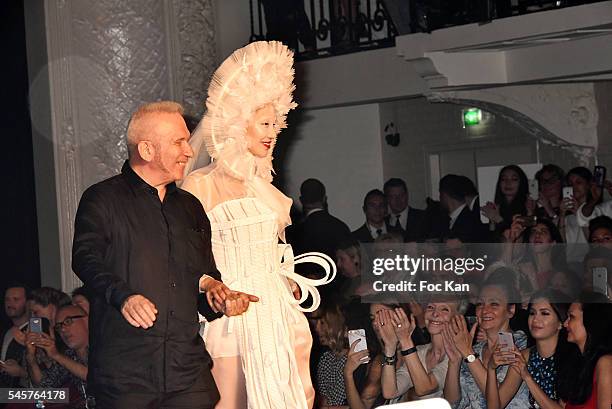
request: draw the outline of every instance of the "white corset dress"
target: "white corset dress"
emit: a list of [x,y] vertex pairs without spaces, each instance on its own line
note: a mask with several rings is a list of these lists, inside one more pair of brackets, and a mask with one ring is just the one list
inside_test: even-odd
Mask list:
[[[298,300],[294,298],[287,278],[293,279],[301,288],[303,302],[309,293],[316,302],[307,311],[314,310],[318,306],[319,296],[315,286],[330,282],[335,274],[333,262],[325,256],[311,253],[294,258],[290,246],[278,242],[277,214],[256,198],[241,198],[220,203],[207,213],[211,223],[212,248],[216,264],[224,282],[229,288],[258,296],[260,302],[250,303],[247,313],[234,317],[223,317],[206,324],[204,335],[207,349],[213,358],[240,356],[245,376],[249,408],[259,409],[270,408],[308,409],[306,391],[310,385],[303,386],[304,370],[308,371],[308,359],[312,340],[308,324]],[[319,280],[310,280],[293,273],[293,265],[301,262],[315,262],[325,268],[326,276]]]

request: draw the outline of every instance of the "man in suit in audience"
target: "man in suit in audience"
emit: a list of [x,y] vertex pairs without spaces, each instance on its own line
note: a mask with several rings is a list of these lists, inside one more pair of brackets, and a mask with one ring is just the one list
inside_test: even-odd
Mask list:
[[[19,331],[23,330],[28,326],[29,312],[27,306],[27,300],[28,290],[24,285],[18,284],[12,284],[6,289],[4,299],[4,307],[6,316],[10,319],[11,325],[0,328],[0,344],[1,348],[0,357],[0,387],[6,388],[18,386],[20,378],[26,375],[26,370],[20,364],[25,349],[23,344],[19,342],[15,339],[15,335],[20,335]],[[23,334],[22,343],[25,338]]]
[[327,199],[325,186],[319,180],[311,178],[304,181],[300,188],[300,201],[302,205],[304,218],[302,222],[288,228],[288,238],[297,253],[311,252],[313,251],[325,253],[333,259],[335,259],[336,246],[341,242],[349,238],[351,234],[350,230],[346,224],[328,212]]
[[386,219],[387,224],[402,232],[405,242],[422,240],[426,237],[428,225],[425,211],[420,209],[413,208],[408,205],[409,196],[406,184],[402,179],[396,178],[390,178],[384,185],[384,192],[389,208],[389,214]]
[[445,235],[451,234],[463,238],[468,242],[480,242],[486,240],[486,226],[481,223],[479,217],[471,211],[466,202],[463,178],[457,175],[449,174],[441,179],[439,183],[440,205],[447,213],[450,219],[446,230]]
[[477,189],[473,181],[469,178],[461,175],[459,177],[461,181],[462,188],[465,194],[465,200],[466,204],[471,212],[480,218],[480,213],[479,194]]
[[401,231],[393,226],[387,224],[385,221],[387,214],[387,202],[384,193],[378,189],[373,189],[366,194],[363,205],[363,210],[367,221],[358,229],[352,232],[353,238],[363,243],[372,243],[377,238],[385,234],[394,232],[401,234]]

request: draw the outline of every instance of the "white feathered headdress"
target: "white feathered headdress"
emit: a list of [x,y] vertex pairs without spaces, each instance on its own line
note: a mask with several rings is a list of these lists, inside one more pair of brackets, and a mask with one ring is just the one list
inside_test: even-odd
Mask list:
[[268,155],[261,159],[250,154],[247,147],[246,132],[249,120],[257,109],[272,103],[277,117],[277,124],[281,130],[286,127],[286,117],[289,111],[298,106],[293,101],[294,84],[293,53],[282,43],[275,41],[261,41],[252,43],[236,51],[225,60],[213,75],[208,91],[208,97],[206,103],[207,111],[193,134],[190,142],[197,156],[189,161],[185,171],[185,175],[192,171],[203,144],[210,156],[229,173],[242,180],[247,180],[256,174],[268,181],[272,181],[272,153],[274,141]]

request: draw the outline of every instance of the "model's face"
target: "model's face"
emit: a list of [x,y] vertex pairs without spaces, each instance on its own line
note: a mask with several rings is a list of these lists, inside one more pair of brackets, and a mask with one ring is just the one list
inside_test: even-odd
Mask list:
[[276,114],[273,105],[268,104],[257,110],[253,115],[248,124],[246,133],[247,141],[247,145],[250,153],[257,157],[262,158],[267,156],[273,147],[279,131]]
[[4,303],[6,316],[10,319],[17,319],[25,316],[27,312],[27,303],[25,291],[22,287],[17,287],[6,289]]
[[546,171],[542,174],[540,182],[540,187],[542,194],[546,197],[550,199],[556,198],[557,199],[561,196],[562,182],[555,173]]
[[557,317],[557,316],[548,300],[542,299],[536,299],[532,304],[529,313],[528,324],[530,333],[534,339],[539,340],[548,339],[559,334],[558,333],[562,327],[562,322]]
[[496,286],[485,286],[481,291],[476,304],[476,314],[481,328],[486,331],[497,331],[508,327],[509,321],[513,314],[513,310],[508,303],[508,298],[502,289]]
[[587,181],[581,177],[575,174],[570,174],[568,177],[569,184],[573,189],[573,195],[576,200],[580,203],[586,199],[588,190],[589,189],[589,185]]
[[507,169],[502,172],[500,179],[500,188],[503,195],[507,197],[514,197],[518,193],[520,181],[519,175],[515,171],[511,169]]
[[182,179],[187,160],[193,156],[193,151],[188,142],[190,135],[185,123],[181,115],[177,113],[159,113],[154,116],[155,125],[153,126],[155,154],[152,163],[159,179],[164,183],[170,183]]
[[444,324],[450,321],[450,320],[456,313],[456,304],[440,302],[440,303],[428,303],[425,310],[425,318],[428,331],[431,335],[440,334],[444,328]]
[[567,339],[568,341],[578,345],[585,345],[587,337],[587,333],[583,323],[583,312],[580,303],[572,303],[569,309],[568,313],[568,317],[564,324],[567,331]]
[[384,222],[384,218],[386,214],[386,203],[384,197],[379,195],[373,195],[368,198],[365,204],[365,212],[366,220],[371,224],[376,226],[380,225]]
[[385,196],[392,214],[397,214],[403,211],[407,207],[408,203],[408,195],[406,191],[403,187],[390,187],[385,190]]

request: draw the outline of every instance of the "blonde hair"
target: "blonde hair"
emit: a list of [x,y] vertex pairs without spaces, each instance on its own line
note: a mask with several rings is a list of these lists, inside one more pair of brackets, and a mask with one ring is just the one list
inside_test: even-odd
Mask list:
[[150,130],[150,124],[148,120],[151,115],[163,113],[170,114],[175,114],[183,115],[184,110],[181,104],[173,101],[156,101],[158,102],[147,103],[139,107],[131,116],[127,129],[127,144],[129,157],[131,157],[142,137],[142,135],[146,135]]
[[328,346],[332,352],[339,354],[346,348],[347,340],[347,328],[344,316],[340,306],[338,303],[332,302],[321,306],[321,314],[320,319],[323,323],[319,337],[322,344]]

